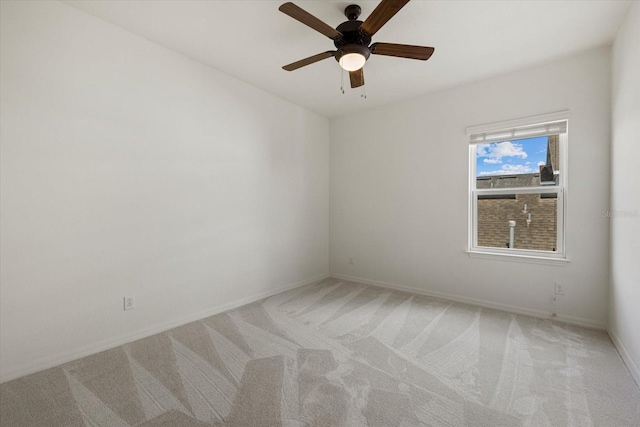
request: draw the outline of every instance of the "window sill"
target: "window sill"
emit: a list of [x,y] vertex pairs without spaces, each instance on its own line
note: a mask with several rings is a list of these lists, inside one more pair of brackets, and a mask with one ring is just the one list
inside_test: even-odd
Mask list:
[[548,257],[517,254],[510,254],[491,252],[467,250],[465,251],[469,256],[471,258],[486,259],[506,261],[549,265],[556,266],[564,266],[571,262],[569,259],[563,258],[554,258]]

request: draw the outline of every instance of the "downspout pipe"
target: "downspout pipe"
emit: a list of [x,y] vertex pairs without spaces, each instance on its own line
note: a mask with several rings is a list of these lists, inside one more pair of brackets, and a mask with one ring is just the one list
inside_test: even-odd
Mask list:
[[509,223],[510,230],[509,231],[509,248],[514,248],[514,239],[515,233],[516,221],[514,220],[510,220]]

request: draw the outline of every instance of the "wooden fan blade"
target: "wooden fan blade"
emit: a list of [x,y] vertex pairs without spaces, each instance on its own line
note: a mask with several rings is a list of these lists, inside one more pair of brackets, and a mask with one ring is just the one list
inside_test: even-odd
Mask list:
[[291,2],[283,3],[279,8],[280,11],[317,31],[334,40],[338,40],[342,38],[342,34],[338,31],[322,21]]
[[422,60],[428,60],[434,52],[434,48],[430,47],[408,45],[388,43],[375,43],[370,46],[371,53],[374,54]]
[[336,51],[327,51],[298,61],[284,66],[282,68],[287,71],[292,71],[297,69],[314,63],[327,58],[335,56]]
[[361,26],[359,30],[366,34],[372,36],[405,5],[410,1],[408,0],[382,0]]
[[364,79],[363,68],[359,68],[361,69],[354,71],[350,71],[349,74],[351,86],[351,88],[356,88],[364,85]]

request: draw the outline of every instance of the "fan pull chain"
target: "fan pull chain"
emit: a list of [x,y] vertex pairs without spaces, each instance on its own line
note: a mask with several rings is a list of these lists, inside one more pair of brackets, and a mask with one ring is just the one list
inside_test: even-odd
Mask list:
[[340,66],[341,78],[341,85],[340,89],[343,95],[344,95],[345,91],[344,90],[344,68],[343,70]]
[[362,87],[362,91],[361,98],[366,99],[367,99],[366,88],[366,87],[364,84]]

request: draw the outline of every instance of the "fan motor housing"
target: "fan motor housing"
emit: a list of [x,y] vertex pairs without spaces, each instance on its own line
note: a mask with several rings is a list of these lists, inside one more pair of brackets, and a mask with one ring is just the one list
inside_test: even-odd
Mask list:
[[371,37],[366,35],[359,31],[359,29],[363,22],[356,20],[351,20],[342,23],[335,29],[343,34],[343,38],[333,41],[337,51],[335,58],[338,62],[343,55],[349,53],[361,53],[367,60],[371,53],[368,47],[371,41]]
[[355,44],[363,46],[368,46],[371,42],[371,37],[364,34],[359,30],[363,22],[358,20],[345,21],[337,27],[336,30],[343,34],[342,38],[338,40],[334,40],[335,47],[339,49],[343,46],[351,44]]

